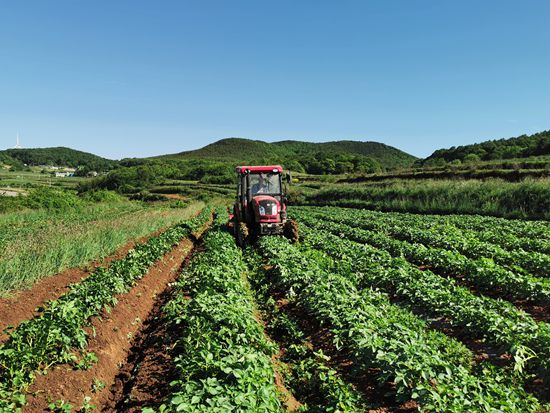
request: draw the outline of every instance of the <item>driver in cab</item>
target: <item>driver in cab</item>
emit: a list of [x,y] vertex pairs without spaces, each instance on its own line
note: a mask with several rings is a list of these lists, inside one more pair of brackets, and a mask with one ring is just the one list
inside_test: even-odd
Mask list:
[[269,193],[269,180],[265,178],[263,174],[259,174],[259,181],[255,184],[253,185],[251,189],[253,194],[256,194]]

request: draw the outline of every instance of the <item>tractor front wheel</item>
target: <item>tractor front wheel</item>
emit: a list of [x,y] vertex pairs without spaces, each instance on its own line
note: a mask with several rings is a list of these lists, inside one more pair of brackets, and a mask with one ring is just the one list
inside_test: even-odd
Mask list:
[[294,220],[287,220],[284,225],[283,232],[285,237],[289,239],[292,243],[296,243],[299,239],[299,234],[298,223]]

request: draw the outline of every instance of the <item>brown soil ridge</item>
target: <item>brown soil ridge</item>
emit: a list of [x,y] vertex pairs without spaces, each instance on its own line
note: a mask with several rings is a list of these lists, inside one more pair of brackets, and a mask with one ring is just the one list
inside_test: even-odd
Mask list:
[[141,412],[144,407],[158,407],[168,395],[170,390],[169,384],[174,376],[174,364],[168,352],[173,334],[168,324],[163,322],[162,306],[168,301],[171,294],[169,289],[160,296],[149,317],[144,324],[144,328],[136,338],[125,363],[120,369],[112,386],[107,400],[100,410],[104,412],[119,412],[123,411],[128,413]]
[[28,289],[16,292],[14,296],[4,298],[0,298],[0,344],[8,338],[4,331],[8,326],[16,327],[25,320],[35,317],[38,313],[37,308],[45,305],[48,301],[56,299],[68,291],[70,285],[81,281],[90,275],[99,267],[107,267],[114,261],[125,257],[129,251],[138,245],[143,244],[151,238],[159,235],[168,228],[163,228],[145,236],[129,242],[121,247],[113,254],[107,257],[90,263],[81,267],[70,268],[58,274],[42,278],[34,284]]
[[71,403],[78,410],[87,395],[99,411],[107,402],[111,393],[110,388],[114,383],[120,367],[124,365],[135,337],[142,328],[144,322],[150,315],[159,297],[177,276],[178,271],[193,247],[193,241],[186,239],[156,263],[140,281],[127,293],[117,296],[118,302],[110,313],[104,312],[101,317],[94,318],[90,331],[95,330],[88,343],[87,351],[95,353],[99,361],[88,370],[74,370],[70,365],[60,365],[53,368],[44,375],[38,375],[34,383],[29,389],[27,397],[28,404],[22,410],[26,413],[45,412],[50,402],[60,400]]
[[[294,396],[291,390],[286,387],[283,377],[280,372],[281,367],[280,366],[283,362],[280,360],[284,353],[284,349],[280,349],[279,352],[271,357],[271,361],[275,377],[275,385],[279,393],[281,401],[286,412],[295,412],[299,410],[302,405]],[[253,314],[256,322],[262,326],[263,333],[267,340],[276,343],[278,342],[266,332],[266,326],[267,324],[263,318],[261,312],[255,309]],[[244,282],[248,284],[248,280]]]

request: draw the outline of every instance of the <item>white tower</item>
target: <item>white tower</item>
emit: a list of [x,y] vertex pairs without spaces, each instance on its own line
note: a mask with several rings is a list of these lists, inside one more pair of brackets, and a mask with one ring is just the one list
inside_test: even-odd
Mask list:
[[20,149],[22,148],[20,144],[19,135],[19,134],[18,132],[16,139],[16,144],[15,149]]

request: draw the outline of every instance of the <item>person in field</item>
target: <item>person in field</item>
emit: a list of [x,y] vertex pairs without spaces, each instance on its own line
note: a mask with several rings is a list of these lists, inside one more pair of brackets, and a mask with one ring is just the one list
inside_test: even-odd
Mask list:
[[253,194],[269,193],[270,189],[270,184],[269,179],[265,179],[264,175],[260,173],[258,182],[252,186],[251,190]]

